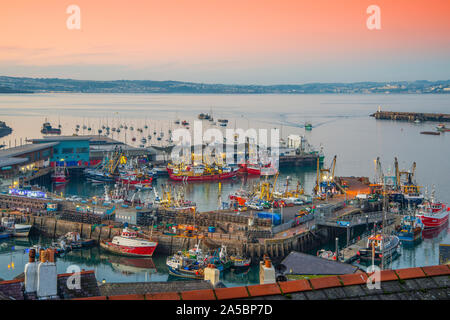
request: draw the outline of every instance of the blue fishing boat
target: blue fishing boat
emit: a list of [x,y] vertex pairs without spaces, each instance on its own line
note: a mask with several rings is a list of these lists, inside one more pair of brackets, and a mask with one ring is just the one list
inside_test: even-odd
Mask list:
[[402,241],[406,241],[413,242],[422,238],[422,232],[424,228],[424,226],[420,219],[420,218],[415,217],[410,215],[403,217],[397,236]]

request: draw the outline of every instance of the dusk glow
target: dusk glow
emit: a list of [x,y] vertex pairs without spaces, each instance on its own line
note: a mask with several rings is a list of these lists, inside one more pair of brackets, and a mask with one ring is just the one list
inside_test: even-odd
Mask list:
[[[377,0],[312,1],[198,0],[133,1],[133,5],[125,1],[53,1],[49,0],[35,1],[18,0],[0,3],[0,27],[2,34],[0,45],[0,71],[1,75],[47,77],[68,77],[82,79],[135,79],[174,80],[234,83],[302,83],[306,82],[411,80],[422,79],[435,80],[448,78],[450,47],[450,2],[446,0],[416,1],[399,0],[395,1]],[[81,30],[70,30],[66,27],[67,7],[73,4],[78,5],[81,11]],[[381,9],[381,30],[369,30],[366,25],[368,7],[374,4]]]

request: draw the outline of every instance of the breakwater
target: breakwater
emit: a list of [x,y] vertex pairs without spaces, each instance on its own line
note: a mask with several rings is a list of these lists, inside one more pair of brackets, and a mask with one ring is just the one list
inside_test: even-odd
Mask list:
[[378,111],[370,115],[371,116],[377,119],[389,120],[410,121],[417,121],[415,120],[424,121],[448,122],[450,122],[450,114],[434,113],[426,113],[404,112],[380,111]]

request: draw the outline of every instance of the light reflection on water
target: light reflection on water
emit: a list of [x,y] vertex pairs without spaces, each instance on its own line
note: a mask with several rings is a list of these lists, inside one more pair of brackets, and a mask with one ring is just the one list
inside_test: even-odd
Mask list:
[[[174,129],[174,119],[194,121],[199,113],[213,111],[213,117],[230,119],[229,128],[279,128],[284,139],[290,134],[305,134],[309,142],[316,147],[323,144],[326,166],[337,154],[336,176],[363,176],[374,177],[374,160],[379,155],[385,173],[393,169],[393,159],[398,156],[400,169],[409,169],[414,160],[417,164],[417,183],[422,186],[436,186],[436,198],[450,204],[450,185],[449,181],[450,163],[450,134],[444,133],[439,136],[420,135],[420,131],[434,130],[437,123],[425,122],[420,124],[389,121],[378,121],[368,116],[381,105],[383,110],[448,113],[450,109],[450,99],[448,95],[385,95],[381,94],[365,95],[220,95],[100,94],[47,94],[17,95],[0,95],[0,118],[14,129],[12,136],[0,138],[0,144],[20,143],[20,139],[41,137],[40,128],[46,117],[55,126],[60,122],[63,127],[63,134],[73,135],[76,124],[89,124],[95,134],[99,126],[108,124],[116,127],[121,123],[133,124],[135,129],[148,123],[150,132],[163,130]],[[393,268],[410,267],[438,264],[438,243],[450,243],[448,227],[431,238],[426,238],[414,248],[402,248],[400,257],[392,262]],[[217,209],[219,192],[218,183],[197,183],[186,185],[186,198],[196,202],[201,210]],[[110,263],[99,260],[89,266],[87,261],[78,261],[86,269],[95,268],[98,280],[104,278],[108,281],[145,281],[145,273],[125,274],[114,270]],[[22,271],[27,258],[17,252],[10,253],[2,249],[0,256],[0,277],[10,279]],[[283,171],[279,178],[279,185],[281,189],[287,175],[299,180],[304,184],[306,192],[310,192],[315,181],[315,169],[298,168],[293,170]],[[103,193],[103,187],[72,182],[64,189],[65,193],[86,195]],[[164,257],[154,257],[157,272],[146,275],[152,281],[164,281],[169,277],[164,271]],[[230,283],[257,282],[257,273],[256,269],[247,275],[228,275]],[[222,201],[226,201],[228,194],[242,185],[242,180],[222,182]],[[71,262],[62,259],[58,271],[63,273]],[[313,130],[304,132],[305,120],[313,123]],[[113,137],[125,142],[125,130]],[[11,259],[15,260],[15,270],[6,268]],[[159,179],[156,185],[168,183],[166,179]],[[126,140],[131,143],[131,136],[128,130]],[[244,186],[257,182],[251,178]],[[137,136],[135,146],[141,144]],[[205,127],[211,124],[204,122]]]

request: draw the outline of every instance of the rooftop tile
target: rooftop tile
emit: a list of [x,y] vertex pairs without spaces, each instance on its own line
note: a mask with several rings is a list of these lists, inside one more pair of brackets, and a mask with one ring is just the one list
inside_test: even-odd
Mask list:
[[107,300],[107,297],[103,296],[97,296],[93,297],[89,297],[77,298],[71,299],[74,300]]
[[234,299],[245,298],[249,296],[246,287],[232,287],[228,288],[217,288],[214,290],[217,298],[219,300],[230,299]]
[[316,290],[319,289],[334,287],[342,286],[337,276],[332,276],[334,277],[329,277],[310,279],[311,286]]
[[425,277],[426,276],[422,269],[420,268],[407,268],[405,269],[399,269],[395,270],[395,271],[399,278],[404,280],[409,279]]
[[353,274],[341,275],[337,277],[343,282],[344,286],[350,285],[365,284],[367,280],[368,276],[364,273],[354,273],[356,274]]
[[422,268],[426,275],[430,276],[449,275],[450,273],[450,269],[448,265],[438,265],[434,266],[430,266],[422,267]]
[[198,290],[181,292],[182,301],[183,300],[215,300],[216,298],[212,289],[208,289],[204,290]]
[[180,300],[180,297],[178,293],[176,292],[163,292],[159,293],[151,293],[145,294],[145,300]]
[[110,296],[109,295],[108,300],[145,300],[144,295],[134,294],[131,294],[127,295],[120,295]]
[[281,291],[279,286],[275,283],[273,284],[267,284],[257,285],[247,286],[248,290],[249,290],[250,296],[254,297],[257,296],[263,296],[268,295],[281,294]]
[[279,282],[279,285],[283,293],[289,293],[301,291],[311,290],[311,287],[308,281],[304,279],[300,279],[302,280],[295,280],[291,281]]

